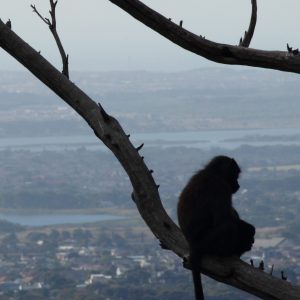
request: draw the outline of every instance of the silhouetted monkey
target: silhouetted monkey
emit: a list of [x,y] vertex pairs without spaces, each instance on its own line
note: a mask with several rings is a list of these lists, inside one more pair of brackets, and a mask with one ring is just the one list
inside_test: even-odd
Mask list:
[[238,178],[241,171],[238,165],[234,159],[224,156],[217,156],[208,163],[205,168],[197,172],[189,181],[183,190],[179,198],[177,211],[179,224],[190,246],[190,261],[192,268],[196,298],[197,300],[204,299],[201,281],[200,269],[198,268],[200,259],[203,255],[228,256],[236,256],[240,257],[243,253],[250,250],[254,241],[255,227],[239,218],[237,211],[232,207],[232,195],[239,190]]

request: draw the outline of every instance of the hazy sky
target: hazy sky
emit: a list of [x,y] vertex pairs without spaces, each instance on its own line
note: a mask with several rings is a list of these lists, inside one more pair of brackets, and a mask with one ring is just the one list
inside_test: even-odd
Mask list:
[[[85,71],[132,70],[169,71],[185,70],[207,66],[217,66],[217,65],[178,47],[137,21],[107,0],[59,0],[57,8],[58,29],[67,52],[70,56],[70,69]],[[244,0],[145,0],[144,3],[177,22],[184,19],[184,27],[209,39],[220,42],[237,44],[244,31],[248,27],[251,10],[251,0]],[[294,47],[300,47],[299,21],[300,11],[300,0],[258,0],[258,19],[257,28],[251,46],[255,48],[285,50],[287,41]],[[48,28],[32,11],[29,4],[35,4],[42,14],[47,16],[49,8],[49,0],[2,0],[0,17],[5,23],[10,17],[13,30],[36,49],[57,67],[61,69],[60,58],[56,46]],[[0,70],[22,70],[22,67],[1,49],[0,54]]]

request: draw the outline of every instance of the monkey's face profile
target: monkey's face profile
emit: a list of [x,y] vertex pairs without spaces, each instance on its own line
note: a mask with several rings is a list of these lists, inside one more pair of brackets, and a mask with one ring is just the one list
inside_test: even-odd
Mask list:
[[240,186],[238,182],[239,174],[240,176],[241,171],[238,165],[234,159],[231,159],[231,162],[229,168],[228,166],[228,170],[227,179],[230,185],[232,193],[233,194],[237,192],[239,190]]
[[232,194],[236,193],[238,191],[240,187],[240,186],[238,182],[238,178],[231,183]]

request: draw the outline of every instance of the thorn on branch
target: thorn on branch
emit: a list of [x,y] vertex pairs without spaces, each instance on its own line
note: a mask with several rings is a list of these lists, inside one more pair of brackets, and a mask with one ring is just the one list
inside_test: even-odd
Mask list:
[[140,151],[144,145],[144,143],[143,143],[135,149],[138,151]]
[[132,192],[131,195],[131,199],[135,202],[136,202],[134,194],[134,192]]
[[125,135],[128,137],[126,138],[130,138],[130,134]]
[[11,29],[11,21],[9,18],[5,25],[10,29]]
[[168,18],[169,21],[172,21],[172,18]]
[[111,117],[109,116],[101,105],[102,104],[98,103],[99,109],[100,107],[100,112],[102,116],[104,121],[107,122],[109,122]]
[[260,270],[264,271],[264,261],[262,260],[259,264],[258,270],[259,268]]
[[249,47],[244,45],[244,40],[245,42],[248,33],[246,30],[244,33],[244,39],[242,36],[239,41],[239,46],[245,47]]
[[149,171],[151,175],[154,171],[152,169],[149,170]]
[[68,61],[68,55],[66,55],[64,48],[62,44],[59,36],[56,29],[56,9],[57,1],[50,0],[50,4],[51,8],[49,11],[50,17],[51,15],[51,20],[48,18],[42,16],[37,9],[35,5],[30,5],[33,10],[43,22],[47,24],[54,38],[61,56],[62,62],[63,67],[62,74],[69,78]]
[[253,268],[254,266],[255,268],[254,263],[253,259],[250,259],[250,264]]
[[288,43],[287,44],[287,49],[288,53],[290,53],[294,55],[298,55],[299,53],[299,49],[297,48],[298,49],[293,49],[293,47],[290,47]]
[[181,20],[179,24],[180,27],[184,26],[183,25],[183,20]]
[[270,275],[272,276],[273,275],[274,265],[275,264],[273,264],[270,271]]
[[160,240],[160,247],[165,250],[170,250],[170,248],[166,246],[167,245]]
[[160,185],[156,185],[157,189],[159,189]]
[[281,279],[286,281],[287,280],[287,276],[284,275],[284,271],[281,271]]
[[141,156],[141,159],[144,160],[144,156]]

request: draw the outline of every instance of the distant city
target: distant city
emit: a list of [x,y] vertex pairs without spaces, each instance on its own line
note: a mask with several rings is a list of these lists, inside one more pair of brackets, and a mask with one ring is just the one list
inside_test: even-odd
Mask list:
[[[130,196],[132,191],[128,178],[118,161],[97,139],[86,123],[70,108],[28,73],[0,72],[0,213],[0,300],[16,299],[141,300],[190,300],[194,299],[190,274],[182,266],[181,260],[173,254],[159,247],[159,243],[142,221]],[[242,217],[258,227],[254,249],[242,258],[247,262],[254,261],[255,268],[264,260],[265,271],[281,279],[282,275],[292,282],[300,284],[299,230],[300,190],[300,79],[295,75],[272,71],[216,68],[194,70],[178,73],[126,72],[91,73],[76,73],[70,78],[96,101],[101,102],[107,111],[118,119],[135,144],[146,143],[142,150],[146,163],[154,172],[164,206],[176,223],[176,206],[178,195],[190,176],[214,155],[224,154],[234,157],[242,167],[241,190],[232,201]],[[205,278],[207,299],[253,299],[253,296]],[[111,217],[101,221],[102,215]],[[37,222],[51,219],[50,223]],[[29,224],[23,220],[33,219]]]

